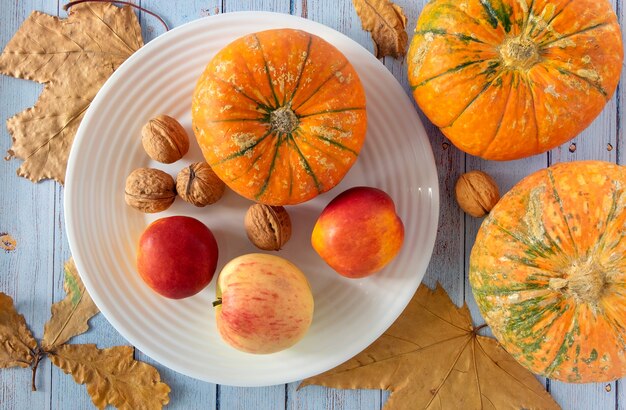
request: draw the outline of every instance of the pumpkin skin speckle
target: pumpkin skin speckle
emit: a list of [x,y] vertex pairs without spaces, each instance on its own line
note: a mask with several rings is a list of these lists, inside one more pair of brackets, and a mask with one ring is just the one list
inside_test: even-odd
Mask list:
[[626,376],[626,226],[626,169],[618,165],[597,161],[561,163],[535,173],[521,181],[502,198],[482,224],[470,257],[470,281],[474,295],[483,316],[502,345],[522,364],[535,373],[558,380],[576,383],[610,381]]
[[356,71],[342,53],[323,39],[304,31],[288,29],[276,29],[250,34],[236,40],[224,48],[212,59],[199,79],[192,99],[192,117],[193,129],[204,156],[215,172],[232,190],[249,199],[269,205],[287,205],[301,203],[329,190],[339,183],[356,160],[365,138],[367,123],[365,93]]
[[493,160],[513,160],[545,152],[573,138],[586,128],[600,113],[616,89],[622,68],[623,46],[617,18],[608,0],[432,0],[425,7],[418,21],[408,55],[408,76],[415,100],[426,115],[460,149],[470,154]]

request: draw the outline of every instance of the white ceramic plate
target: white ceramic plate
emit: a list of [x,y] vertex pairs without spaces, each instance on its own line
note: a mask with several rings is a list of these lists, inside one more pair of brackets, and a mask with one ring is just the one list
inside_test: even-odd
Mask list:
[[[104,85],[91,105],[79,129],[72,148],[66,177],[65,206],[68,240],[79,272],[94,301],[113,326],[130,342],[155,360],[179,372],[208,382],[242,386],[269,385],[296,381],[332,368],[357,354],[382,334],[401,313],[421,282],[431,255],[436,234],[439,208],[436,168],[427,136],[411,101],[389,71],[370,53],[348,37],[316,22],[277,13],[241,12],[207,17],[176,28],[152,41],[127,60]],[[247,241],[242,219],[250,202],[229,191],[217,204],[204,208],[196,208],[178,199],[168,211],[153,215],[145,215],[127,206],[124,201],[125,178],[133,169],[144,166],[157,167],[175,176],[179,170],[202,157],[193,137],[190,153],[182,160],[168,166],[152,162],[144,152],[140,140],[140,128],[150,118],[163,112],[180,120],[191,136],[191,96],[197,79],[213,55],[226,44],[247,33],[281,27],[299,28],[320,36],[339,48],[353,64],[362,79],[367,95],[368,133],[360,158],[339,186],[311,201],[288,209],[293,222],[293,237],[279,254],[291,260],[307,274],[315,299],[315,312],[312,326],[304,339],[292,348],[272,355],[252,355],[239,352],[222,342],[216,328],[212,304],[215,293],[215,278],[205,290],[193,297],[182,300],[169,300],[154,293],[142,282],[135,269],[136,248],[139,236],[148,224],[158,218],[182,214],[198,218],[214,231],[220,250],[218,269],[234,257],[257,250]],[[316,218],[327,203],[343,190],[356,185],[376,186],[390,194],[405,225],[405,243],[398,257],[380,273],[367,279],[349,280],[333,272],[310,247],[310,235]]]

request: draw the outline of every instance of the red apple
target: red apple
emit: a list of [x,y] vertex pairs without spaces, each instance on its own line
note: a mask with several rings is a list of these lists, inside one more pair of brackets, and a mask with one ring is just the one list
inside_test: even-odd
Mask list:
[[215,272],[218,258],[218,248],[217,243],[210,229],[201,222],[194,218],[183,216],[175,216],[158,219],[148,226],[141,236],[139,243],[137,262],[138,271],[141,277],[149,287],[159,294],[168,298],[179,299],[191,296],[199,292],[209,284]]
[[404,225],[396,213],[394,202],[389,195],[379,189],[368,187],[355,187],[345,191],[332,200],[321,213],[314,227],[311,238],[312,246],[325,262],[341,275],[351,278],[362,278],[373,274],[381,270],[397,256],[404,241]]
[[266,254],[254,253],[238,257],[226,264],[220,273],[217,282],[216,321],[219,333],[224,341],[236,349],[249,353],[264,354],[277,352],[288,348],[301,340],[308,330],[312,320],[314,303],[309,283],[305,276],[295,265],[283,258]]

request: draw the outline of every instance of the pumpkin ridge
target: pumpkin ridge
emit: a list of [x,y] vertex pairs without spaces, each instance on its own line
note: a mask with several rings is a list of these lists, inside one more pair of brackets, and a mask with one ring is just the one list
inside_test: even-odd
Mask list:
[[348,107],[346,108],[330,110],[326,110],[308,114],[304,115],[298,115],[298,119],[306,118],[319,115],[327,114],[331,114],[344,112],[351,111],[358,111],[363,110],[366,108],[364,107]]
[[[315,89],[311,95],[310,95],[296,107],[293,108],[294,112],[295,112],[305,104],[333,78],[336,74],[338,72],[339,72],[349,64],[349,62],[347,59],[342,65],[341,67],[334,71]],[[295,92],[294,95],[295,97]]]
[[[483,28],[485,28],[482,21],[469,14],[464,10],[451,4],[442,4],[435,6],[442,10],[451,9],[455,11],[459,12],[465,16],[474,24]],[[485,39],[486,40],[481,40],[482,43],[491,45],[495,45],[495,44]],[[438,28],[430,28],[428,29],[441,30]],[[419,19],[418,22],[419,24]]]
[[470,35],[459,33],[449,33],[443,29],[434,28],[426,30],[414,30],[414,35],[421,35],[430,34],[442,36],[450,36],[455,37],[463,41],[472,42],[476,42],[482,44],[487,44],[485,42]]
[[263,185],[255,197],[257,199],[261,197],[265,192],[269,183],[272,174],[275,167],[276,158],[277,158],[280,146],[283,141],[282,135],[278,135],[278,140],[275,145],[274,152],[270,166],[266,177]]
[[299,137],[302,143],[323,154],[327,157],[338,163],[342,161],[341,160],[331,153],[328,152],[323,150],[322,148],[315,145],[314,145],[305,138],[303,137]]
[[[573,0],[569,0],[562,8],[561,10],[560,10],[551,17],[548,22],[546,22],[545,28],[549,27],[553,21],[565,11],[569,5],[570,5],[575,1]],[[537,34],[539,34],[543,33],[543,31],[542,31]]]
[[256,118],[233,118],[223,119],[211,120],[207,120],[207,122],[212,123],[219,123],[240,122],[256,122],[263,123],[264,117],[260,117]]
[[509,236],[527,247],[528,251],[532,251],[536,255],[540,257],[544,257],[550,256],[545,252],[551,252],[551,256],[555,254],[551,248],[541,249],[546,246],[541,242],[537,243],[543,246],[540,248],[535,244],[528,242],[521,237],[518,236],[509,230],[503,227],[496,221],[494,221],[494,225],[501,231]]
[[431,81],[441,77],[445,75],[459,72],[466,68],[484,62],[491,60],[483,59],[482,60],[468,61],[458,65],[443,72],[424,80],[416,85],[412,85],[411,88],[413,90],[426,84]]
[[314,37],[310,36],[308,38],[308,42],[306,51],[306,55],[302,64],[302,66],[299,71],[298,77],[295,85],[291,93],[290,99],[289,97],[288,99],[290,104],[292,103],[293,99],[297,92],[299,88],[302,76],[307,63],[309,61],[310,53],[313,38]]
[[253,169],[255,164],[261,159],[263,155],[261,154],[255,157],[255,158],[242,174],[233,178],[228,181],[230,182],[234,182],[236,181],[248,173],[252,169]]
[[562,74],[571,76],[579,79],[587,83],[594,89],[598,92],[603,95],[604,98],[608,100],[610,99],[607,92],[599,85],[587,78],[562,67],[560,67],[551,62],[546,61],[544,64],[554,68]]
[[574,32],[563,35],[557,38],[541,42],[537,45],[541,48],[545,48],[547,46],[560,41],[564,39],[568,38],[584,33],[609,25],[608,21],[607,22],[599,23]]
[[288,138],[292,142],[295,149],[300,158],[303,162],[303,165],[306,173],[312,178],[318,192],[322,193],[322,188],[317,178],[305,156],[304,156],[299,147],[292,134],[289,134]]
[[233,84],[232,83],[212,74],[210,78],[214,79],[229,86],[234,91],[238,93],[249,100],[255,103],[261,108],[268,112],[270,111],[271,107],[263,103],[248,95],[240,89],[238,88]]
[[536,130],[535,134],[536,150],[537,152],[540,151],[541,146],[540,135],[540,127],[537,115],[536,99],[535,94],[534,88],[531,84],[531,79],[527,76],[523,76],[524,81],[527,88],[531,97],[533,118],[535,122],[535,126]]
[[[580,330],[578,326],[578,311],[579,307],[576,305],[573,312],[572,317],[573,318],[568,331],[564,333],[563,340],[552,362],[545,369],[542,373],[547,377],[551,378],[554,371],[563,363],[565,359],[569,349],[573,346],[574,342],[574,333],[576,330]],[[567,342],[570,345],[566,345]]]
[[[485,155],[486,151],[487,153],[491,147],[497,139],[499,133],[501,129],[505,115],[506,115],[509,104],[514,87],[513,84],[513,78],[510,83],[510,87],[506,102],[503,109],[502,114],[497,126],[493,137],[486,147],[479,155],[480,156]],[[488,213],[490,210],[484,210]],[[512,76],[515,76],[514,71]]]
[[261,142],[270,135],[273,131],[270,129],[251,145],[241,150],[231,154],[217,162],[209,165],[214,166],[220,165],[228,161],[246,154],[246,153],[254,148]]
[[345,150],[353,154],[353,155],[357,156],[359,155],[357,152],[350,148],[330,138],[322,136],[323,135],[314,134],[313,136],[321,140],[329,143],[343,150]]
[[512,10],[506,10],[506,6],[502,1],[500,9],[496,10],[490,0],[480,0],[480,2],[487,14],[489,22],[494,29],[498,28],[498,23],[502,24],[502,26],[507,34],[509,33],[511,28],[510,14]]
[[570,226],[565,214],[563,203],[557,190],[553,173],[551,169],[547,169],[548,180],[552,188],[552,193],[554,198],[558,203],[561,216],[570,236],[575,254],[575,258],[578,259],[579,257],[579,251],[575,240]]
[[[600,249],[604,250],[606,233],[610,230],[610,224],[615,220],[615,216],[617,211],[618,197],[621,196],[623,191],[618,189],[618,185],[616,181],[612,182],[614,189],[612,193],[612,200],[611,207],[607,215],[606,219],[604,223],[604,229],[601,233],[594,247],[594,250]],[[615,245],[616,246],[610,249],[614,249],[619,244],[619,240]],[[623,237],[620,238],[620,242]]]
[[469,101],[469,102],[455,118],[453,119],[451,123],[441,128],[448,128],[452,127],[457,120],[477,101],[479,97],[485,93],[488,88],[492,86],[495,81],[499,78],[501,78],[502,72],[493,77],[494,78],[487,82],[481,91]]
[[[524,18],[525,20],[521,27],[520,34],[521,36],[525,36],[527,33],[528,27],[533,17],[535,17],[533,8],[534,6],[535,0],[531,0],[531,2],[527,10],[524,10],[525,15]],[[536,26],[536,22],[535,24],[528,34],[529,37],[530,35]]]
[[255,39],[259,47],[264,64],[267,77],[274,100],[277,106],[273,108],[277,108],[281,105],[279,102],[276,94],[268,65],[268,64],[264,51],[263,47],[256,33],[254,33],[253,36]]

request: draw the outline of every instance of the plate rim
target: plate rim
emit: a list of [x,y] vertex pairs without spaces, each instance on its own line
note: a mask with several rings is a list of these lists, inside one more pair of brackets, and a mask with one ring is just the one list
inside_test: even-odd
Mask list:
[[[72,223],[70,216],[74,213],[72,204],[74,196],[80,196],[72,188],[72,178],[80,158],[76,153],[81,144],[87,137],[86,129],[95,116],[96,107],[100,105],[113,84],[139,59],[173,35],[192,26],[207,24],[210,31],[210,21],[240,17],[250,17],[261,20],[266,17],[271,18],[290,19],[296,24],[306,23],[323,28],[344,39],[353,47],[361,48],[377,63],[377,67],[393,80],[394,87],[399,88],[416,110],[416,125],[426,138],[426,149],[424,153],[428,160],[430,166],[425,168],[428,181],[432,180],[428,204],[432,219],[426,232],[427,237],[424,243],[428,257],[421,260],[415,271],[422,275],[411,295],[402,305],[397,316],[389,323],[380,326],[381,330],[373,340],[343,350],[345,358],[330,367],[315,365],[308,367],[314,371],[309,377],[333,368],[358,354],[382,335],[397,319],[401,315],[422,282],[433,255],[437,236],[440,213],[440,200],[439,177],[431,142],[415,105],[399,82],[386,66],[358,42],[347,35],[322,23],[291,14],[263,11],[236,11],[202,17],[182,24],[160,35],[142,46],[120,65],[99,90],[86,112],[76,133],[68,160],[64,193],[64,223],[71,255],[87,291],[102,314],[116,331],[132,345],[163,366],[187,376],[210,383],[233,386],[248,387],[256,387],[276,385],[294,382],[302,379],[287,378],[270,384],[263,382],[226,383],[186,369],[177,365],[174,361],[160,356],[128,334],[107,311],[106,304],[94,290],[94,284],[89,276],[82,274],[86,265],[79,253],[74,253],[74,249],[78,249],[76,228]],[[249,32],[244,27],[241,36]]]

